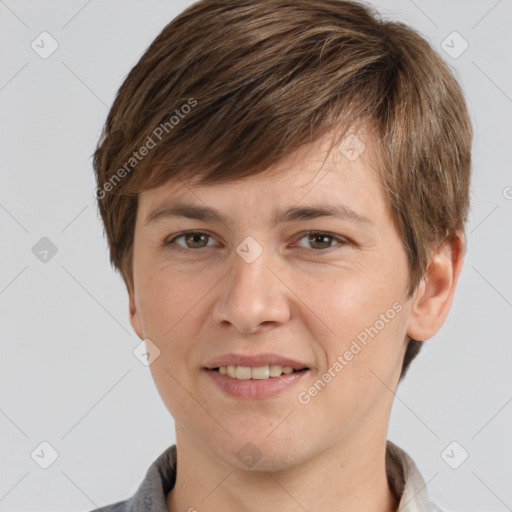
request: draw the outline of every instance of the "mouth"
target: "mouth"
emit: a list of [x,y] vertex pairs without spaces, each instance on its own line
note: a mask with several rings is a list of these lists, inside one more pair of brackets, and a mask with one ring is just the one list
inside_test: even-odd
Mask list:
[[244,366],[231,365],[227,366],[220,366],[208,370],[217,372],[221,375],[234,379],[243,380],[265,380],[277,378],[286,375],[308,371],[310,369],[306,367],[299,369],[295,369],[289,366],[273,365],[266,365],[254,367]]
[[256,367],[237,366],[231,365],[212,368],[205,368],[206,375],[210,378],[214,385],[225,395],[238,399],[264,399],[272,397],[292,387],[297,383],[305,378],[310,372],[309,368],[294,369],[290,367],[275,365],[268,365]]

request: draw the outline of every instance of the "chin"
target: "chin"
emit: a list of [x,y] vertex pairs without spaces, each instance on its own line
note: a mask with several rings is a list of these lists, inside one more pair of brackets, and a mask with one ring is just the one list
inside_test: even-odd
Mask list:
[[[299,463],[303,459],[300,455],[300,449],[304,444],[291,436],[285,441],[279,438],[271,439],[266,430],[263,434],[261,430],[253,435],[247,434],[243,436],[229,437],[222,444],[220,453],[213,446],[213,452],[231,466],[241,470],[262,471],[280,471],[285,470]],[[208,442],[211,443],[212,439],[208,437]],[[229,457],[225,456],[229,453]]]

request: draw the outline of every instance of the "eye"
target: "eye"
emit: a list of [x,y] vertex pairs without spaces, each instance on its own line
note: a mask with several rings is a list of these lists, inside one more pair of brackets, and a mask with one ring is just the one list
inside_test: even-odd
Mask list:
[[200,249],[207,247],[204,242],[212,236],[204,232],[194,231],[187,231],[177,235],[170,239],[168,239],[164,242],[164,246],[169,246],[176,243],[177,240],[183,238],[185,241],[185,246],[178,244],[177,250]]
[[[171,238],[164,241],[163,245],[166,247],[175,245],[174,249],[185,251],[197,249],[202,249],[213,246],[208,244],[208,240],[212,238],[208,233],[197,231],[187,231],[176,235]],[[348,245],[349,242],[345,239],[327,232],[310,231],[303,234],[299,240],[307,238],[307,243],[311,245],[305,249],[314,249],[316,252],[332,248],[332,241],[335,240],[339,246]],[[185,246],[176,242],[180,239],[185,240]],[[298,245],[304,249],[304,246]]]
[[342,238],[327,232],[321,232],[311,231],[304,234],[299,240],[301,240],[307,237],[307,243],[313,245],[313,249],[320,250],[324,250],[328,249],[332,247],[330,240],[335,240],[339,243],[336,245],[347,245],[348,241]]

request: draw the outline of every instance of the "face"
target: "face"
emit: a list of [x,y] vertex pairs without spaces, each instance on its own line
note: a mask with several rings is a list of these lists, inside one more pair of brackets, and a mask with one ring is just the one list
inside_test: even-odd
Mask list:
[[[235,182],[202,186],[174,182],[140,193],[134,239],[134,290],[130,298],[131,323],[141,339],[149,339],[161,351],[150,367],[162,400],[176,421],[176,426],[229,465],[243,467],[237,452],[250,441],[264,457],[263,468],[284,468],[342,443],[385,434],[393,396],[401,370],[411,306],[406,296],[408,277],[407,257],[378,178],[370,164],[371,140],[361,130],[357,135],[367,148],[355,161],[337,148],[327,153],[327,138],[306,146],[262,174]],[[217,358],[228,354],[253,356],[268,354],[293,360],[308,369],[282,377],[282,390],[268,394],[269,381],[232,379],[226,388],[220,383],[232,378],[205,367],[219,366]],[[170,210],[176,203],[214,209],[223,220],[172,215]],[[289,215],[275,222],[274,215],[289,209],[328,208],[356,212],[351,215]],[[246,366],[265,366],[264,361]]]

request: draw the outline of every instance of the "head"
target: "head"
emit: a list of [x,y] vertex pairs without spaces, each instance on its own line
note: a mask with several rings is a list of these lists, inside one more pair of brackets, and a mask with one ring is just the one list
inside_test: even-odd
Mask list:
[[[130,319],[140,339],[150,339],[161,349],[160,364],[151,368],[161,395],[176,419],[188,408],[177,396],[172,375],[200,397],[208,395],[200,367],[210,356],[244,350],[285,353],[308,362],[319,378],[367,327],[366,344],[337,378],[308,405],[312,422],[324,405],[337,398],[352,415],[346,432],[381,407],[388,411],[391,401],[382,382],[396,387],[424,342],[442,326],[450,307],[464,252],[464,228],[469,208],[472,129],[463,93],[448,66],[420,35],[402,23],[384,20],[369,7],[360,3],[338,0],[270,0],[213,0],[194,3],[162,30],[124,81],[110,111],[94,157],[98,203],[114,267],[120,271],[130,297]],[[343,205],[367,218],[367,222],[348,214],[342,219],[314,217],[275,223],[274,211],[313,205]],[[148,220],[155,211],[178,201],[218,210],[224,220],[161,216]],[[310,238],[303,233],[312,231],[337,235],[343,245]],[[172,236],[188,229],[203,233],[202,241],[186,235],[169,246]],[[238,249],[249,238],[250,263]],[[362,395],[366,406],[356,406]]]

